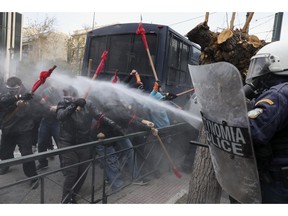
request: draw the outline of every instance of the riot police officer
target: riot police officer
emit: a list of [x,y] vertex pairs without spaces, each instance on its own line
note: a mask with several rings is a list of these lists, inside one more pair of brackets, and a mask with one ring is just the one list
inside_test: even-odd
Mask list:
[[262,198],[262,203],[288,203],[288,113],[287,109],[288,105],[288,55],[287,50],[288,46],[288,42],[277,41],[269,44],[260,49],[251,59],[246,79],[245,91],[246,95],[253,103],[252,109],[248,113],[257,165],[261,188]]

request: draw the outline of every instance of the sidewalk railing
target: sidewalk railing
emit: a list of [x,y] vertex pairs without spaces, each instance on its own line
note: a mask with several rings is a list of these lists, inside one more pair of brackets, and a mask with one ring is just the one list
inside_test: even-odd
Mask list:
[[[80,197],[88,203],[99,203],[97,202],[107,203],[107,198],[115,193],[113,192],[108,192],[106,184],[106,176],[104,167],[106,166],[106,159],[110,154],[106,154],[105,148],[116,142],[127,138],[132,139],[139,137],[146,137],[145,142],[139,144],[132,147],[136,152],[150,143],[153,148],[153,142],[157,144],[157,141],[150,132],[136,132],[128,135],[115,137],[102,140],[85,143],[73,146],[40,153],[35,153],[31,155],[23,156],[17,158],[0,161],[0,168],[9,166],[10,167],[22,164],[25,162],[36,161],[43,158],[47,158],[61,155],[65,153],[72,152],[86,148],[89,148],[92,155],[90,159],[67,167],[60,167],[51,171],[47,171],[32,177],[13,181],[3,186],[0,180],[0,195],[2,190],[30,181],[34,179],[38,179],[40,184],[40,192],[39,203],[45,203],[45,190],[50,189],[45,187],[45,179],[54,174],[60,172],[73,166],[78,166],[84,163],[88,164],[86,172],[90,170],[91,174],[90,189],[88,193],[91,195],[85,196],[78,194],[79,198]],[[159,134],[167,134],[173,138],[181,136],[182,133],[189,130],[190,126],[186,123],[179,123],[159,130]],[[143,162],[139,167],[140,171],[144,166],[147,159],[153,150],[150,148],[147,154],[141,155],[140,151],[136,154],[140,156]],[[96,167],[100,160],[105,162],[102,166],[103,169],[102,176],[96,175]],[[97,156],[95,148],[99,145],[104,145],[104,156]],[[150,169],[137,178],[140,178],[151,174],[155,170]],[[100,190],[96,188],[96,179],[100,182],[102,181],[101,189]],[[123,150],[114,152],[116,155],[132,149],[128,148]],[[96,193],[101,193],[99,198],[96,200]],[[130,178],[132,180],[124,186],[130,185],[134,179]],[[159,161],[163,158],[163,155],[158,157]],[[87,200],[87,196],[91,198]],[[157,169],[157,164],[155,164],[155,165]]]

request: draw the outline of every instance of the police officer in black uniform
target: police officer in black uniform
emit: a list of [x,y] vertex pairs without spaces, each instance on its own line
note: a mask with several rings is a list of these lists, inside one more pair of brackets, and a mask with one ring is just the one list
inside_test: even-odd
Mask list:
[[252,137],[257,164],[260,181],[262,197],[262,203],[288,203],[288,51],[288,42],[277,41],[269,44],[260,49],[255,56],[252,57],[246,79],[245,92],[247,98],[251,99],[252,103],[252,108],[248,113]]

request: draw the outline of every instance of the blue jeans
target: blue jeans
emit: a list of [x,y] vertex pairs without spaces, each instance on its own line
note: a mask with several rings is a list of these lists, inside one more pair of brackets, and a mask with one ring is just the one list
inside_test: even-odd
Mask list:
[[102,145],[97,145],[95,149],[96,149],[96,153],[100,156],[104,156],[104,151],[106,151],[106,155],[107,155],[105,162],[103,158],[99,161],[104,165],[104,168],[106,175],[108,178],[109,182],[112,186],[112,190],[115,189],[117,189],[123,186],[124,184],[125,183],[121,180],[120,165],[118,160],[118,156],[114,153],[116,152],[113,146],[106,146],[106,150],[105,147]]
[[[50,121],[43,118],[40,124],[39,130],[38,133],[38,152],[44,152],[48,150],[48,148],[52,143],[52,136],[54,140],[57,146],[58,146],[59,135],[60,129],[60,125],[58,121]],[[45,158],[39,160],[39,163],[42,164],[48,165],[48,160]]]
[[128,138],[126,139],[117,141],[116,144],[116,149],[120,151],[125,149],[129,149],[130,150],[126,150],[119,154],[122,159],[122,163],[120,164],[127,164],[128,168],[129,171],[132,177],[132,179],[136,179],[138,177],[139,173],[137,164],[136,155],[134,151],[132,142]]

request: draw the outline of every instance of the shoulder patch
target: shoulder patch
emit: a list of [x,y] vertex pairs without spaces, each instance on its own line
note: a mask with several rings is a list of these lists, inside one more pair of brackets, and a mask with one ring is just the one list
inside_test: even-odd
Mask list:
[[256,118],[261,114],[263,113],[263,109],[259,108],[255,108],[257,109],[250,110],[248,113],[248,117],[251,118]]
[[257,101],[255,105],[258,105],[260,103],[265,102],[269,104],[269,105],[273,105],[274,103],[272,100],[268,99],[262,99],[258,101]]

